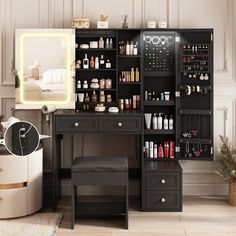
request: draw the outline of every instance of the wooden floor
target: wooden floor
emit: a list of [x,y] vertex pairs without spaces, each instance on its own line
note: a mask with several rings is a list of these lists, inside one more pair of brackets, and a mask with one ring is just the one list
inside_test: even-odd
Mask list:
[[188,197],[184,199],[184,207],[183,212],[177,213],[157,213],[141,212],[136,209],[135,206],[131,206],[129,212],[129,230],[123,229],[122,219],[112,218],[106,218],[80,219],[76,221],[75,230],[70,230],[70,214],[69,199],[64,199],[62,200],[58,209],[59,212],[64,212],[64,216],[57,234],[57,236],[124,236],[185,236],[236,236],[236,207],[228,206],[226,198],[208,197],[204,197],[198,198]]

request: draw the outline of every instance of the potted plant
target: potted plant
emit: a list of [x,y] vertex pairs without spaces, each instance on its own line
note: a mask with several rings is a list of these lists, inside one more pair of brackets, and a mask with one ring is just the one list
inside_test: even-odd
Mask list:
[[222,166],[222,170],[217,172],[217,174],[223,177],[225,181],[229,183],[229,204],[235,206],[236,206],[236,150],[229,141],[228,137],[219,136],[222,142],[222,143],[217,159]]

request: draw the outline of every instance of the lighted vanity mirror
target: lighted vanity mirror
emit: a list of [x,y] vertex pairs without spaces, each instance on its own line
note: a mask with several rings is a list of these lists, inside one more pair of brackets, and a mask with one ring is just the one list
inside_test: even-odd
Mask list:
[[75,32],[73,29],[17,29],[15,40],[16,44],[15,51],[15,62],[18,75],[16,82],[15,96],[16,100],[16,109],[41,109],[42,106],[51,104],[56,106],[57,109],[74,109],[75,105],[74,84],[74,66]]

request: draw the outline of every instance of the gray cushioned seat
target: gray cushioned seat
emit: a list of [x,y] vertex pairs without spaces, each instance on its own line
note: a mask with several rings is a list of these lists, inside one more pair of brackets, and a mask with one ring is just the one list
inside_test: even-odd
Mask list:
[[72,172],[119,172],[123,172],[128,171],[128,163],[127,158],[121,157],[89,157],[85,156],[87,157],[77,157],[74,161],[72,167]]

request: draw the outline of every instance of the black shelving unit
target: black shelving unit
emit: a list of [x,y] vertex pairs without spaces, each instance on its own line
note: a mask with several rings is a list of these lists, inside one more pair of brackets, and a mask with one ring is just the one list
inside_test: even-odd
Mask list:
[[[77,60],[82,60],[86,52],[89,58],[104,55],[105,59],[109,58],[112,64],[112,69],[76,69],[76,76],[75,87],[79,79],[82,83],[86,79],[89,85],[91,79],[95,77],[99,79],[109,77],[112,81],[112,89],[75,89],[76,92],[87,92],[91,95],[94,90],[97,94],[102,90],[106,94],[111,94],[112,102],[104,104],[108,106],[119,106],[120,99],[131,99],[134,94],[140,96],[140,108],[138,112],[144,113],[161,113],[169,118],[171,114],[174,121],[174,128],[168,130],[162,129],[156,130],[146,128],[144,116],[142,125],[143,129],[140,142],[140,161],[142,177],[141,183],[142,203],[142,211],[182,211],[182,172],[177,160],[213,160],[213,75],[213,29],[207,29],[102,29],[76,29],[76,41],[78,45],[94,41],[98,41],[100,37],[113,39],[113,48],[109,49],[82,49],[78,47],[75,51]],[[174,157],[156,158],[147,157],[145,153],[145,142],[152,142],[158,146],[162,144],[164,149],[164,142],[174,142]],[[138,67],[139,73],[139,81],[120,81],[121,71],[129,71]],[[121,42],[127,43],[132,41],[138,45],[138,55],[127,55],[120,50]],[[145,99],[145,91],[155,94],[154,98]],[[169,100],[161,98],[161,93],[170,92]],[[138,110],[122,110],[120,114],[129,114]],[[76,109],[83,109],[83,103],[76,102]],[[95,103],[90,103],[90,111],[94,110]],[[162,185],[158,182],[163,180],[167,181]]]

